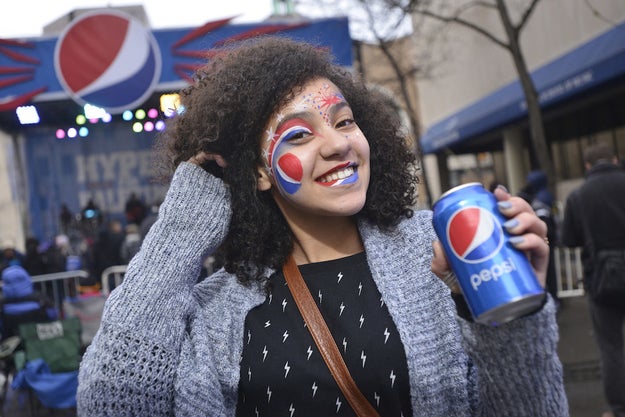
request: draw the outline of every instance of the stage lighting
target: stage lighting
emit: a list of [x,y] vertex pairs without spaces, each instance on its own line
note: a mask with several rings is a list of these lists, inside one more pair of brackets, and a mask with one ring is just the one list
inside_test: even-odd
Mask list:
[[19,120],[22,125],[31,124],[38,124],[40,121],[40,117],[35,106],[33,104],[28,106],[20,106],[16,108],[16,113]]
[[180,98],[178,94],[174,93],[175,94],[164,94],[160,96],[160,108],[166,117],[173,117],[177,113],[180,106]]
[[107,113],[105,109],[89,104],[85,104],[84,107],[84,113],[85,117],[91,121],[91,120],[96,119],[104,119],[108,113]]

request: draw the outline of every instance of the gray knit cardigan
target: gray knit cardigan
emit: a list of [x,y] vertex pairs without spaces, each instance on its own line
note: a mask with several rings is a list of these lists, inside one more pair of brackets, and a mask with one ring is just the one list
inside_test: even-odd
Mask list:
[[[176,171],[157,221],[148,234],[139,253],[130,262],[123,284],[110,295],[104,310],[101,327],[81,362],[77,399],[79,416],[146,416],[235,416],[244,324],[248,311],[264,301],[265,293],[260,284],[240,285],[234,276],[222,270],[196,284],[202,259],[224,240],[230,218],[228,190],[223,183],[195,165],[183,163]],[[388,233],[364,223],[359,225],[371,272],[403,341],[407,358],[414,416],[441,417],[466,416],[567,416],[568,409],[562,378],[562,369],[556,351],[558,336],[553,304],[550,300],[538,313],[495,328],[466,321],[457,316],[448,290],[430,270],[433,235],[430,211],[420,211]]]

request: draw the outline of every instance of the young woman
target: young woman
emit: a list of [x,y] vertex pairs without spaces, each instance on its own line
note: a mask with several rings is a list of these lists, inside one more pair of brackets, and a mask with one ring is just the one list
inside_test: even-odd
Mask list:
[[[472,322],[461,296],[450,291],[439,278],[450,270],[431,226],[431,211],[412,211],[416,189],[414,156],[406,147],[399,118],[378,97],[314,46],[280,38],[265,38],[247,42],[211,60],[181,97],[185,112],[173,119],[161,140],[175,174],[157,220],[128,268],[124,283],[109,297],[100,329],[81,364],[77,411],[83,416],[355,416],[326,367],[286,285],[282,267],[292,254],[335,339],[350,371],[363,394],[382,416],[559,416],[568,414],[560,363],[556,354],[557,334],[553,303],[549,298],[537,312],[495,328]],[[543,239],[547,230],[526,202],[499,189],[495,192],[519,250],[525,250],[543,284],[549,250]],[[218,249],[224,268],[201,280],[198,276],[204,258]]]

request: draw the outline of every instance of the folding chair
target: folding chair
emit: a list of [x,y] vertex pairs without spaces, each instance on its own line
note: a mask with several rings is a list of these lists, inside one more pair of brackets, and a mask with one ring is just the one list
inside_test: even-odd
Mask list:
[[31,401],[31,415],[37,416],[40,406],[49,409],[75,409],[76,403],[76,393],[78,382],[78,369],[80,361],[81,339],[81,327],[79,319],[74,317],[45,323],[31,323],[19,325],[19,332],[24,348],[24,364],[17,364],[19,371],[12,383],[12,389],[27,388],[37,401]]

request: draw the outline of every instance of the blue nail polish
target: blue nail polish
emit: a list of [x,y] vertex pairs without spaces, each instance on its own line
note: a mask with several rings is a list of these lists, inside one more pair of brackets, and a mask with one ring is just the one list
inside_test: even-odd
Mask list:
[[525,239],[521,236],[513,236],[509,238],[509,242],[513,244],[513,245],[517,245],[523,243]]
[[503,223],[503,226],[507,229],[511,229],[516,227],[519,225],[519,221],[515,219],[511,219]]
[[501,189],[507,193],[509,193],[508,189],[504,186],[505,185],[500,184],[496,186],[498,187],[497,188]]
[[512,207],[512,203],[510,201],[506,200],[507,201],[501,201],[497,202],[497,204],[500,210],[504,210],[509,209]]

